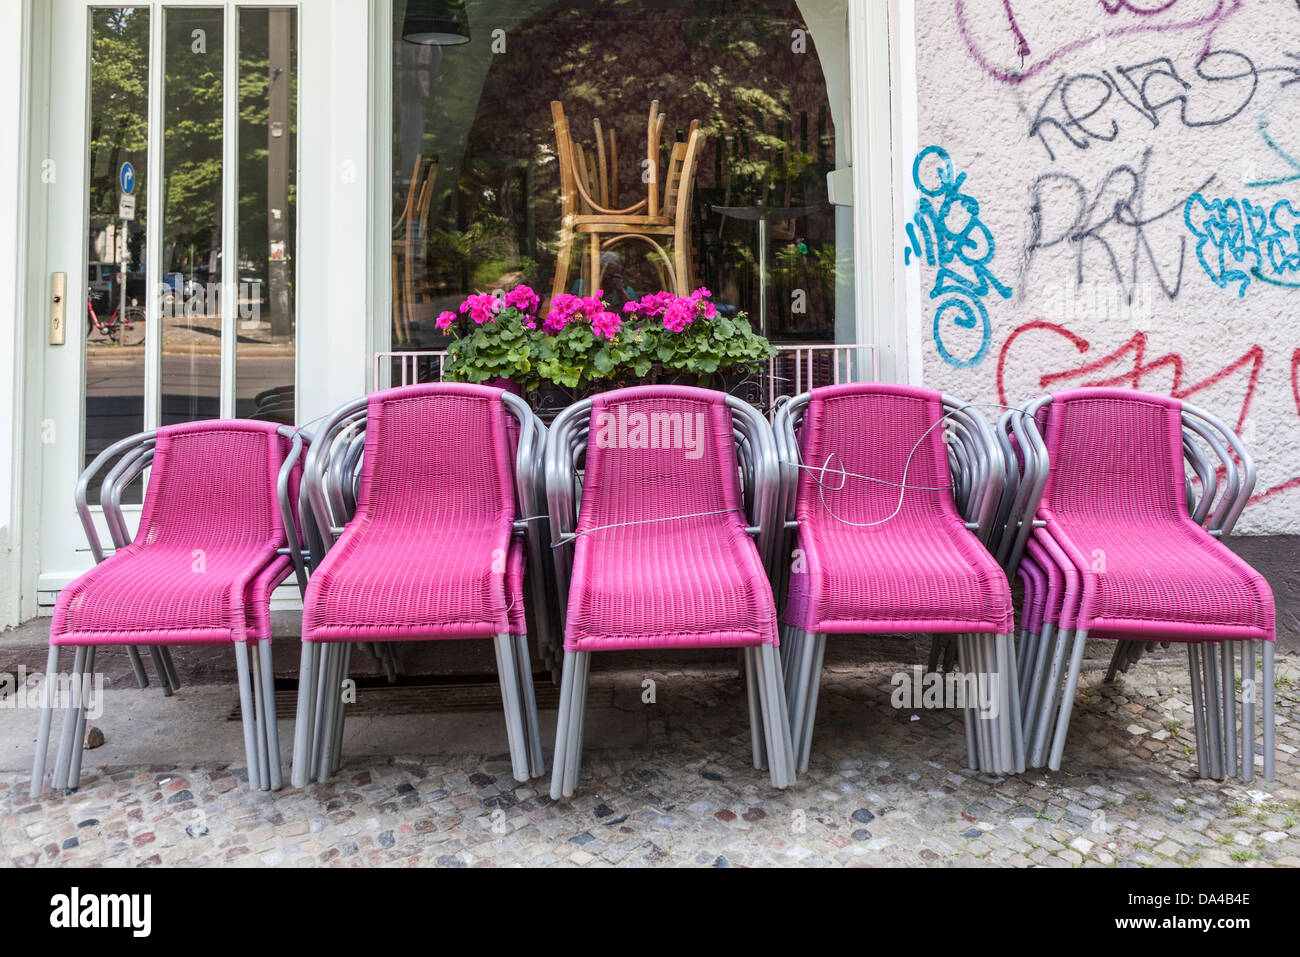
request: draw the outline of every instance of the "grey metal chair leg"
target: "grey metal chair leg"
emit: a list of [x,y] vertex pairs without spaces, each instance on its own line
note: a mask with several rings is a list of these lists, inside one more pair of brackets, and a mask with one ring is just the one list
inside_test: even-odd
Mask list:
[[538,777],[545,773],[545,765],[530,655],[527,635],[513,636],[516,659],[516,669],[521,692],[528,746],[530,777]]
[[1274,713],[1275,695],[1275,641],[1264,641],[1262,654],[1263,662],[1262,716],[1263,720],[1263,778],[1270,782],[1275,780],[1275,717]]
[[513,775],[518,782],[529,781],[529,756],[519,688],[519,680],[516,670],[516,658],[512,638],[507,632],[494,637],[494,646]]
[[72,747],[77,725],[80,700],[81,676],[84,670],[87,651],[86,646],[77,646],[70,676],[69,701],[64,710],[64,716],[52,785],[56,789],[66,789],[68,785],[68,773],[71,762]]
[[340,706],[339,698],[340,678],[343,656],[343,647],[341,643],[330,643],[328,650],[329,661],[325,683],[322,693],[324,701],[318,733],[320,740],[320,755],[316,779],[320,784],[327,780],[333,772],[337,742],[337,711]]
[[[967,754],[967,766],[975,771],[979,770],[979,760],[977,730],[975,723],[977,717],[971,707],[967,706],[963,710],[963,725]],[[958,646],[959,658],[959,666],[962,674],[968,674],[969,652],[964,636],[959,635],[953,639],[953,643]]]
[[1222,780],[1226,775],[1224,766],[1222,744],[1222,721],[1220,713],[1221,701],[1218,677],[1219,673],[1216,658],[1216,645],[1209,641],[1200,643],[1199,650],[1201,656],[1202,674],[1205,679],[1205,688],[1203,694],[1207,721],[1206,725],[1209,743],[1209,762],[1212,779]]
[[[996,773],[997,761],[997,739],[996,730],[986,716],[979,713],[979,704],[977,700],[971,703],[978,721],[975,726],[978,733],[980,745],[980,763],[979,770],[987,774]],[[967,635],[965,639],[971,643],[971,660],[975,670],[971,672],[978,686],[980,676],[989,674],[988,657],[988,648],[984,645],[984,635]]]
[[750,725],[754,770],[763,770],[766,766],[766,751],[762,712],[759,704],[758,673],[756,662],[756,654],[752,648],[744,648],[742,651],[745,663],[745,678],[746,694]]
[[812,637],[814,644],[809,683],[805,692],[807,697],[800,738],[797,743],[798,749],[797,773],[806,773],[810,764],[811,743],[813,734],[827,639],[827,634],[819,633]]
[[234,647],[236,661],[243,734],[250,790],[260,789],[261,783],[259,772],[258,750],[249,656],[246,642],[235,642]]
[[1075,629],[1074,646],[1064,688],[1048,767],[1052,770],[1059,770],[1080,674],[1087,633],[1086,629]]
[[181,689],[181,684],[169,649],[165,646],[157,646],[160,660],[166,670],[167,680],[169,685],[173,691]]
[[943,648],[945,636],[938,634],[932,635],[929,655],[927,663],[927,673],[933,673],[937,671],[940,661],[941,652]]
[[46,669],[42,681],[42,700],[29,796],[33,800],[39,797],[43,789],[53,711],[54,695],[58,681],[58,665],[60,650],[58,645],[51,644],[48,649]]
[[175,690],[170,681],[167,667],[163,659],[161,646],[150,646],[150,655],[164,695],[169,697],[173,695]]
[[1236,678],[1235,671],[1234,642],[1224,641],[1219,644],[1221,674],[1220,678],[1223,700],[1223,731],[1222,736],[1225,756],[1224,777],[1235,775],[1238,767],[1237,748]]
[[1010,766],[1007,773],[1022,773],[1025,769],[1025,749],[1021,716],[1019,663],[1012,647],[1013,635],[1007,634],[1002,637],[1008,652],[1008,666],[1012,672],[1003,682],[1005,690],[1001,692],[1001,703],[1003,718],[1009,723],[1012,753]]
[[1255,705],[1258,697],[1259,689],[1255,679],[1255,659],[1254,642],[1244,640],[1241,644],[1243,693],[1241,755],[1241,780],[1246,783],[1253,782],[1255,775],[1255,750],[1254,743]]
[[1047,745],[1053,730],[1053,720],[1060,692],[1066,652],[1073,635],[1073,629],[1058,627],[1055,643],[1039,697],[1031,757],[1028,764],[1033,767],[1043,767],[1047,757]]
[[275,681],[271,642],[269,638],[260,642],[258,651],[261,663],[262,683],[261,691],[262,699],[262,710],[265,715],[265,733],[268,756],[269,786],[271,790],[281,790],[283,781],[275,692]]
[[1124,641],[1118,641],[1113,654],[1104,680],[1108,683],[1113,682],[1120,671],[1125,670],[1127,663],[1128,643]]
[[149,684],[149,680],[146,672],[138,649],[134,646],[127,646],[126,649],[129,661],[139,688],[147,688]]
[[760,696],[760,702],[768,716],[768,725],[771,730],[771,736],[768,741],[769,771],[773,787],[784,788],[794,783],[795,771],[792,742],[789,730],[789,718],[777,651],[770,643],[759,646],[760,671],[766,678],[763,684],[767,689],[766,701]]
[[343,698],[343,684],[350,676],[350,664],[353,648],[353,643],[347,642],[342,644],[340,651],[342,660],[339,674],[334,691],[337,701],[337,706],[334,716],[334,759],[328,770],[331,775],[338,772],[341,767],[346,715],[346,703]]
[[799,630],[797,634],[797,648],[792,651],[784,686],[786,693],[792,741],[796,743],[802,740],[806,701],[812,677],[811,671],[816,639],[814,635]]
[[585,741],[585,722],[587,714],[587,699],[589,691],[589,678],[592,654],[583,652],[582,663],[582,669],[579,674],[579,684],[577,689],[581,696],[581,707],[577,709],[575,717],[576,723],[576,737],[574,741],[574,746],[570,753],[574,758],[572,782],[576,792],[577,777],[582,765]]
[[[585,713],[590,652],[575,652],[573,661],[575,671],[574,682],[571,698],[572,702],[567,731],[566,754],[566,764],[563,785],[563,797],[570,797],[575,793],[581,770],[581,758],[584,723],[583,718]],[[566,652],[566,668],[568,656]]]
[[1037,726],[1038,707],[1046,682],[1046,670],[1053,645],[1055,623],[1045,623],[1036,639],[1035,655],[1030,667],[1030,673],[1027,679],[1027,698],[1022,700],[1022,723],[1026,745],[1026,755],[1028,760],[1031,743]]
[[294,730],[294,738],[291,773],[291,784],[297,788],[305,788],[311,778],[316,708],[317,671],[320,659],[320,643],[312,641],[302,641],[301,648],[297,703]]
[[1017,698],[1014,683],[1015,666],[1014,653],[1008,635],[992,635],[997,658],[997,673],[990,691],[997,697],[999,703],[997,721],[1002,759],[999,768],[999,773],[1008,774],[1014,772],[1016,764],[1016,739],[1018,735],[1013,732],[1011,710],[1006,706]]
[[552,761],[552,778],[550,796],[554,801],[562,799],[568,756],[568,737],[578,665],[575,652],[565,651],[563,660],[560,696],[558,705],[556,741]]
[[1189,643],[1187,648],[1189,661],[1190,684],[1193,702],[1193,716],[1199,778],[1208,778],[1212,775],[1209,757],[1208,735],[1203,697],[1204,693],[1204,679],[1201,673],[1201,659],[1198,646]]
[[78,789],[83,755],[87,712],[91,703],[90,698],[93,693],[93,680],[97,650],[95,646],[88,646],[87,651],[85,668],[79,680],[80,707],[77,712],[76,731],[74,736],[69,770],[67,789],[72,790]]
[[317,670],[317,685],[315,691],[315,714],[313,723],[314,735],[311,741],[311,780],[324,780],[321,776],[327,740],[333,740],[329,730],[332,727],[330,709],[331,696],[329,692],[337,650],[337,644],[333,642],[321,642]]
[[1028,697],[1033,663],[1036,657],[1036,647],[1037,637],[1027,629],[1023,629],[1020,633],[1016,648],[1016,669],[1018,681],[1017,692],[1018,700],[1022,702]]
[[257,745],[258,779],[261,790],[269,790],[270,774],[265,710],[263,702],[263,687],[260,655],[254,651],[250,653],[251,677],[251,684],[254,707],[254,723]]

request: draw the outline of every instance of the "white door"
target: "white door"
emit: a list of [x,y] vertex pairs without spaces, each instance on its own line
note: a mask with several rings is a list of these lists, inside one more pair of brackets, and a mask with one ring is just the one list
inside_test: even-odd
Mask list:
[[[313,77],[328,73],[338,26],[365,22],[366,0],[340,0],[312,4],[191,2],[108,5],[80,0],[51,0],[48,52],[37,41],[36,63],[48,67],[48,117],[33,126],[47,130],[48,158],[42,166],[44,271],[66,277],[66,340],[55,345],[43,329],[38,598],[44,606],[91,561],[72,497],[78,474],[102,449],[133,433],[197,419],[242,416],[292,423],[319,415],[321,400],[300,388],[299,332],[328,335],[339,282],[356,286],[357,269],[337,261],[331,244],[319,238],[356,213],[356,203],[333,203],[335,156],[352,156],[351,182],[365,175],[366,125],[330,123],[329,112],[342,108],[366,116],[366,84],[352,84],[342,102],[327,84],[310,93],[298,66],[306,53],[313,54]],[[350,47],[349,70],[367,61],[365,29]],[[139,482],[127,496],[129,520],[137,521],[142,492]],[[357,364],[356,383],[364,376],[364,348],[346,351]],[[325,363],[317,370],[325,379],[339,374]],[[303,215],[304,199],[317,199],[313,213]],[[352,261],[366,262],[362,240]]]

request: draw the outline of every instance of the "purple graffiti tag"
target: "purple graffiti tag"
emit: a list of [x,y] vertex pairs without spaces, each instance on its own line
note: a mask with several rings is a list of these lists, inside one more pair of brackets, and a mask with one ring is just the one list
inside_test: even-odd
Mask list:
[[[1188,7],[1188,0],[1161,0],[1150,7],[1134,5],[1130,0],[1100,0],[1098,14],[1121,21],[1115,26],[1093,23],[1090,32],[1030,58],[1034,47],[1011,9],[1010,0],[1004,0],[1002,7],[1006,27],[1011,32],[1021,64],[1016,68],[998,65],[977,39],[968,10],[969,0],[953,0],[958,29],[972,58],[987,75],[1004,84],[1017,85],[1033,77],[1062,57],[1089,46],[1104,37],[1120,37],[1139,33],[1205,30],[1202,56],[1210,52],[1217,29],[1244,5],[1244,0],[1202,0],[1213,4],[1213,8],[1202,15],[1182,16],[1177,7]],[[1090,19],[1073,14],[1051,18],[1052,31],[1059,32],[1061,24]],[[996,33],[997,28],[986,27],[982,34]]]

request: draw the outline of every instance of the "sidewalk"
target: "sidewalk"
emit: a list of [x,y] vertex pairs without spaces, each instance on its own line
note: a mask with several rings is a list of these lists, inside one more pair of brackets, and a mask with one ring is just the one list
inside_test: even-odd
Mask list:
[[[1184,655],[1177,651],[1160,661],[1143,663],[1107,687],[1099,658],[1084,675],[1062,771],[993,779],[962,770],[963,733],[957,712],[894,710],[889,699],[896,663],[862,665],[828,656],[810,772],[782,793],[751,767],[743,690],[734,669],[719,667],[661,672],[594,672],[584,771],[576,798],[555,805],[547,795],[549,778],[518,786],[511,778],[500,714],[360,715],[348,721],[344,768],[330,783],[270,794],[245,790],[238,722],[227,720],[236,696],[229,685],[186,687],[168,701],[156,688],[107,691],[102,727],[106,746],[86,752],[81,789],[75,794],[26,798],[35,713],[0,711],[0,865],[102,864],[114,866],[188,865],[665,866],[855,865],[1160,866],[1300,866],[1300,655],[1278,655],[1278,781],[1245,785],[1197,780]],[[280,731],[287,766],[293,724],[283,708]],[[641,703],[645,678],[655,680],[656,704]],[[543,733],[553,736],[554,711],[543,712]]]

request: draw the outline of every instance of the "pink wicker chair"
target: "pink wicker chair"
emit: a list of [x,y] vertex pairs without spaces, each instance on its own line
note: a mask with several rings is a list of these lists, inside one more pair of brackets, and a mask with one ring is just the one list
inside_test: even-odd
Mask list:
[[[566,607],[563,673],[551,794],[557,800],[575,793],[580,770],[587,678],[591,653],[628,649],[733,647],[744,649],[756,768],[769,753],[772,784],[788,787],[794,776],[787,714],[777,652],[776,612],[768,572],[770,533],[777,519],[778,469],[769,425],[753,408],[723,393],[687,387],[644,386],[610,392],[573,405],[554,421],[547,449],[547,485],[562,609]],[[578,465],[585,452],[585,473],[578,493]]]
[[786,525],[797,530],[782,550],[791,555],[787,606],[783,616],[792,720],[800,770],[807,769],[826,639],[829,634],[935,633],[957,635],[962,671],[983,679],[994,698],[983,709],[968,701],[965,710],[968,760],[974,768],[1000,774],[1023,769],[1018,690],[1013,648],[1011,595],[1005,575],[982,542],[992,529],[1001,494],[1002,458],[989,426],[978,413],[936,392],[892,384],[855,384],[816,389],[781,406],[775,426],[786,471]]
[[[347,676],[351,643],[489,639],[494,640],[514,775],[520,782],[542,773],[543,765],[528,647],[524,589],[525,546],[538,544],[528,530],[528,507],[545,431],[521,400],[501,390],[466,384],[439,383],[386,390],[340,407],[322,426],[306,463],[305,488],[327,551],[311,575],[304,600],[303,644],[292,778],[295,787],[326,778],[340,766],[343,710],[338,691]],[[522,431],[513,431],[512,415]]]
[[[268,605],[270,592],[293,572],[296,564],[279,507],[277,486],[291,483],[302,442],[292,431],[272,424],[233,419],[171,426],[122,440],[103,454],[84,473],[78,487],[78,503],[96,558],[103,555],[84,495],[91,476],[117,455],[126,453],[104,489],[110,503],[148,466],[152,466],[137,535],[60,592],[53,618],[43,704],[31,788],[34,797],[42,788],[48,743],[60,649],[69,646],[76,649],[71,678],[71,706],[67,709],[52,783],[55,788],[76,789],[79,779],[85,716],[84,683],[93,673],[97,646],[232,646],[236,657],[249,784],[266,790],[281,786],[275,719]],[[105,516],[116,540],[124,534],[125,522],[109,505]],[[250,659],[249,642],[256,644],[259,654]]]
[[[1056,644],[1033,675],[1036,721],[1030,765],[1040,765],[1056,699],[1060,699],[1047,765],[1059,769],[1087,639],[1102,637],[1122,642],[1109,675],[1130,664],[1150,642],[1187,642],[1201,776],[1223,778],[1235,767],[1244,781],[1254,777],[1255,643],[1263,648],[1263,775],[1271,780],[1274,772],[1273,673],[1274,605],[1268,582],[1218,540],[1229,533],[1254,487],[1254,466],[1234,432],[1206,412],[1172,398],[1113,388],[1085,388],[1056,393],[1029,403],[1008,422],[1022,445],[1039,444],[1050,458],[1050,474],[1026,479],[1041,484],[1037,526],[1008,531],[1012,564],[1028,548],[1035,563],[1054,563],[1065,576]],[[1240,642],[1243,692],[1238,760],[1233,642]],[[1203,444],[1217,460],[1217,470],[1197,448]],[[1200,481],[1189,482],[1189,468]]]

